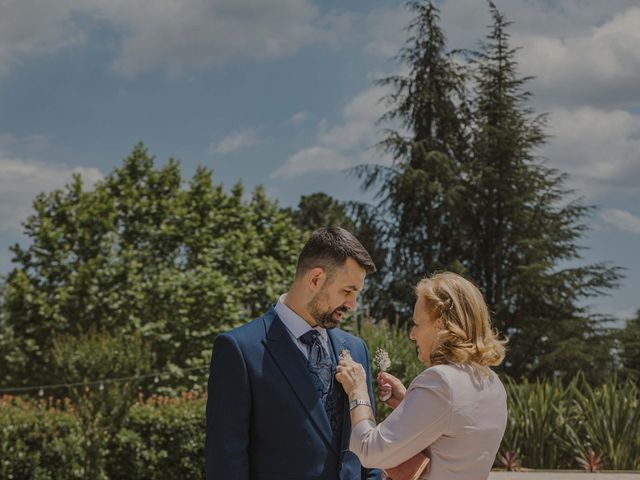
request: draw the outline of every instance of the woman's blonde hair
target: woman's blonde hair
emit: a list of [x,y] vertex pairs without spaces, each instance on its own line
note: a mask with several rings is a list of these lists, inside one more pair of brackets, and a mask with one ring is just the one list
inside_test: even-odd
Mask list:
[[462,364],[473,363],[483,366],[497,366],[503,361],[505,354],[505,345],[507,341],[499,338],[498,332],[491,327],[489,310],[479,289],[470,281],[452,272],[442,272],[421,280],[415,288],[416,296],[424,298],[432,321],[442,320],[442,328],[438,335],[435,348],[431,355],[431,365],[450,363]]

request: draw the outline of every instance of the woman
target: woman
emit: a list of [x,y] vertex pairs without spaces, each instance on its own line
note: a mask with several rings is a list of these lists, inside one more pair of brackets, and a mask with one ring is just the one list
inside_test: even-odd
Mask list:
[[470,282],[456,274],[445,272],[420,281],[416,287],[416,300],[410,337],[416,344],[418,357],[427,367],[406,389],[398,379],[383,372],[378,377],[380,398],[392,394],[386,403],[396,409],[376,427],[371,407],[367,405],[367,387],[362,366],[349,358],[341,359],[335,377],[343,386],[351,401],[351,419],[352,429],[350,448],[359,458],[363,466],[387,469],[395,467],[427,449],[431,460],[426,473],[420,478],[437,480],[458,479],[487,479],[506,427],[507,413],[505,389],[498,377],[489,367],[499,365],[504,357],[504,342],[491,328],[488,309],[480,291]]

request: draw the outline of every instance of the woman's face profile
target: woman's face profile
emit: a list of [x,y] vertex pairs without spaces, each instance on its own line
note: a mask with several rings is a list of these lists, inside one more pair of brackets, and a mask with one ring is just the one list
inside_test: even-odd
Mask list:
[[415,304],[410,333],[409,338],[416,343],[416,348],[418,357],[421,362],[428,365],[430,361],[430,357],[437,344],[437,334],[440,328],[440,322],[435,319],[431,318],[427,304],[423,297],[419,296]]

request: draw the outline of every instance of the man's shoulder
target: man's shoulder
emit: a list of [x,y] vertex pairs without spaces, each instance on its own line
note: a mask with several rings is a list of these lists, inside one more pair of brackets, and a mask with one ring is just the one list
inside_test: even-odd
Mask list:
[[343,342],[352,348],[356,347],[360,348],[367,349],[366,344],[362,338],[355,335],[346,331],[336,327],[334,330],[336,336]]
[[235,340],[240,343],[247,341],[255,341],[256,337],[265,337],[265,326],[267,322],[271,322],[275,316],[275,310],[271,309],[265,313],[265,314],[242,325],[227,331],[222,334],[231,337]]

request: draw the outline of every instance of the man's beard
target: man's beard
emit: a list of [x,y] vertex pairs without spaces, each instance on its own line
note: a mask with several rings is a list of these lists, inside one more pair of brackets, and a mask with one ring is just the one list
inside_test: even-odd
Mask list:
[[334,328],[339,324],[340,320],[334,320],[333,315],[337,312],[345,312],[349,309],[343,305],[334,309],[326,310],[321,307],[322,301],[326,299],[327,296],[324,290],[320,290],[306,306],[307,310],[321,328],[330,329]]

